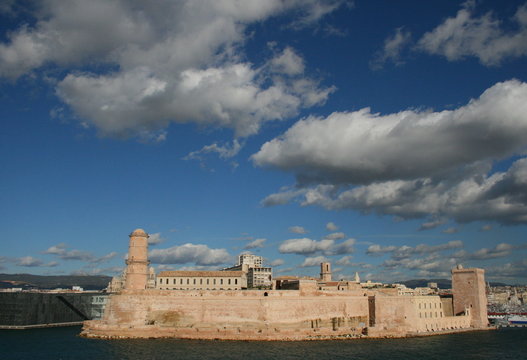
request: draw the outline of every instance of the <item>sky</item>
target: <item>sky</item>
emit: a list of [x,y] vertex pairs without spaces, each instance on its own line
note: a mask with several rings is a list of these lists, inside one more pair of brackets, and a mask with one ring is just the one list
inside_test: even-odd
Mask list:
[[0,3],[0,223],[4,237],[0,243],[0,273],[117,275],[123,270],[130,232],[141,227],[150,234],[149,258],[156,270],[220,269],[235,264],[237,254],[248,252],[263,256],[275,275],[318,276],[320,261],[331,261],[334,279],[352,279],[357,271],[362,279],[389,283],[418,278],[448,278],[454,265],[485,268],[487,280],[515,284],[527,284],[527,1],[360,0],[212,0],[147,2],[132,0],[44,0],[39,2],[6,0]]

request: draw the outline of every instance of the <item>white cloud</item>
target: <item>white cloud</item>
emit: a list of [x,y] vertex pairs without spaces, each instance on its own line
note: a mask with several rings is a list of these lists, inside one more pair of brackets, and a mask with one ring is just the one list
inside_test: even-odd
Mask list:
[[338,230],[338,226],[333,223],[334,222],[330,222],[326,224],[326,228],[328,231],[332,231],[333,232],[337,230]]
[[32,267],[54,267],[58,265],[56,261],[45,263],[41,260],[33,257],[31,256],[27,256],[19,258],[18,257],[16,264],[17,266]]
[[154,234],[149,234],[148,241],[148,245],[156,245],[164,242],[165,240],[161,235],[161,233],[152,233]]
[[232,258],[225,249],[212,249],[207,246],[208,245],[187,243],[182,245],[164,249],[154,249],[149,252],[149,258],[153,263],[162,264],[179,264],[194,263],[197,265],[215,265],[224,264],[232,262]]
[[328,254],[334,255],[349,254],[354,252],[354,248],[353,247],[356,242],[356,240],[351,238],[346,240],[341,243],[335,244],[332,249],[330,253],[329,251]]
[[286,262],[282,259],[276,259],[270,262],[270,266],[275,267],[277,267],[282,265]]
[[298,266],[303,267],[309,267],[320,266],[320,263],[325,262],[329,261],[328,260],[326,257],[322,256],[317,256],[315,257],[306,257],[301,265]]
[[342,232],[334,232],[329,234],[324,237],[325,239],[336,240],[345,238],[347,236]]
[[453,254],[453,257],[458,259],[465,260],[484,260],[505,257],[511,254],[513,250],[522,248],[523,247],[514,246],[510,244],[506,243],[501,243],[496,245],[493,249],[483,248],[478,250],[473,253],[470,253],[464,250],[461,250]]
[[419,229],[420,231],[433,229],[446,223],[448,221],[445,219],[436,219],[428,222],[422,223]]
[[[305,24],[315,21],[340,6],[340,1],[266,1],[248,0],[240,7],[237,1],[211,1],[145,2],[137,3],[115,0],[74,0],[66,2],[49,0],[43,2],[36,13],[34,25],[26,25],[11,32],[6,42],[0,45],[0,76],[15,78],[47,66],[66,69],[67,74],[57,85],[57,95],[71,107],[82,123],[96,128],[102,135],[123,137],[136,136],[142,140],[161,141],[166,138],[165,130],[170,123],[193,123],[233,129],[237,136],[247,136],[256,133],[264,122],[284,119],[297,114],[300,109],[324,103],[333,88],[320,88],[317,81],[305,75],[303,59],[289,46],[268,60],[268,64],[258,68],[244,59],[243,46],[247,36],[246,26],[292,11],[303,19]],[[98,65],[109,70],[101,73],[85,72],[85,64]]]
[[411,40],[411,34],[409,31],[405,31],[402,27],[396,29],[394,34],[386,39],[384,43],[383,49],[376,54],[374,58],[370,63],[370,67],[374,70],[381,69],[387,61],[392,61],[396,66],[404,64],[404,62],[402,59],[401,52],[410,44]]
[[296,123],[285,134],[264,144],[252,158],[256,165],[276,168],[295,173],[298,186],[269,196],[262,202],[269,205],[285,203],[301,197],[303,205],[318,205],[330,209],[349,209],[393,215],[403,218],[429,217],[433,219],[452,218],[460,222],[483,220],[505,223],[527,223],[527,206],[526,189],[527,159],[518,159],[505,173],[491,173],[492,162],[516,154],[522,154],[527,145],[527,84],[514,80],[495,84],[484,92],[480,97],[455,110],[428,112],[409,110],[387,115],[372,114],[369,109],[348,113],[334,113],[326,118],[309,117]]
[[456,227],[450,227],[442,231],[442,233],[449,234],[454,234],[459,232],[459,229]]
[[42,253],[46,254],[50,254],[55,255],[64,260],[73,260],[92,261],[97,259],[91,253],[86,251],[74,249],[70,250],[67,250],[67,245],[63,243],[59,243],[59,244],[52,246]]
[[352,256],[346,255],[348,256],[344,256],[336,261],[335,263],[338,265],[344,266],[348,266],[352,264],[351,259],[352,261]]
[[428,53],[445,56],[450,61],[460,60],[470,56],[478,58],[484,66],[499,65],[505,58],[513,58],[527,55],[527,5],[523,5],[518,8],[512,20],[515,29],[507,31],[500,20],[496,19],[493,13],[489,12],[479,17],[474,16],[474,1],[467,1],[454,17],[449,18],[430,32],[424,34],[418,43],[418,48]]
[[413,247],[405,245],[399,246],[381,246],[377,244],[371,245],[367,248],[366,254],[373,256],[378,256],[383,254],[390,253],[392,258],[397,259],[406,259],[416,254],[432,254],[443,251],[447,250],[458,249],[463,247],[463,242],[459,240],[451,241],[445,243],[436,245],[420,244]]
[[116,252],[111,252],[103,256],[89,260],[93,263],[103,263],[108,261],[116,257],[119,254]]
[[292,239],[286,240],[279,246],[279,253],[291,253],[304,255],[308,255],[313,254],[317,252],[322,252],[330,250],[334,244],[334,240],[325,239],[318,241],[307,238],[300,238],[296,239]]
[[495,84],[484,92],[480,97],[457,109],[437,112],[408,110],[393,114],[383,115],[373,113],[367,108],[354,112],[334,113],[324,119],[312,116],[297,122],[284,135],[264,144],[252,158],[256,165],[267,166],[294,172],[300,181],[329,181],[335,183],[367,183],[376,181],[406,179],[443,174],[447,171],[484,159],[502,158],[522,150],[527,144],[527,84],[514,80]]
[[288,228],[289,232],[299,234],[303,234],[307,233],[306,229],[304,227],[300,226],[292,226]]
[[265,238],[259,238],[250,242],[244,246],[244,249],[248,249],[263,248],[266,240]]
[[300,74],[304,72],[304,62],[302,58],[291,48],[287,46],[281,54],[275,57],[270,61],[270,65],[273,71],[277,73],[283,73],[289,75],[296,75]]

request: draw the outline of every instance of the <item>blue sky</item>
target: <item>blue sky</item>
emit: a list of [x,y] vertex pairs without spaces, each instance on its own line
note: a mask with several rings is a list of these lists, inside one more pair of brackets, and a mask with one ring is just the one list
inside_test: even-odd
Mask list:
[[523,1],[275,1],[164,1],[153,4],[136,1],[49,1],[4,1],[0,7],[0,172],[0,217],[4,235],[0,247],[0,271],[12,273],[59,274],[116,274],[123,268],[130,231],[143,227],[151,236],[151,260],[157,269],[215,269],[231,265],[239,253],[247,251],[264,256],[277,275],[317,275],[320,261],[331,260],[336,278],[348,278],[359,272],[362,278],[388,282],[413,278],[446,278],[457,263],[486,268],[488,280],[525,284],[527,273],[527,4]]

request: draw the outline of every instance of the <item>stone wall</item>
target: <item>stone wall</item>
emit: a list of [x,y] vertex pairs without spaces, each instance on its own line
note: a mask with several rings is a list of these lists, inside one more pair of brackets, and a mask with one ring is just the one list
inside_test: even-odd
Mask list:
[[425,296],[419,297],[399,296],[368,290],[339,292],[279,290],[269,291],[178,291],[147,290],[143,291],[126,291],[111,296],[103,321],[87,321],[83,330],[83,336],[94,337],[167,337],[213,339],[293,340],[374,336],[402,337],[412,334],[447,331],[470,328],[470,320],[468,316],[447,317],[438,315],[424,318],[420,315],[419,304],[440,307],[443,301],[437,296]]

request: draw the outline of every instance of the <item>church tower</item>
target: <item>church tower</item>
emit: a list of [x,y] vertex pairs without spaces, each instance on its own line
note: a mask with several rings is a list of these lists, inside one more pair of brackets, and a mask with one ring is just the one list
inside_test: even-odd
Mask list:
[[324,262],[320,264],[321,268],[320,277],[321,281],[326,282],[332,281],[331,280],[332,276],[331,269],[331,264],[328,262]]
[[130,290],[143,290],[147,288],[148,274],[148,267],[149,263],[148,256],[148,235],[143,229],[137,229],[130,234],[128,257],[126,261],[127,266],[126,275],[125,289]]

